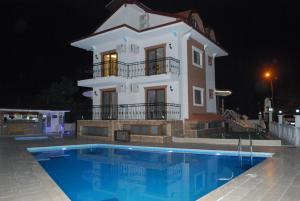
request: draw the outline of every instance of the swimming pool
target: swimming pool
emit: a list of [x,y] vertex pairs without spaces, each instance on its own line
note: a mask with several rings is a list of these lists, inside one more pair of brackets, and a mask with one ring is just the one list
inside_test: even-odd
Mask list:
[[106,145],[98,144],[96,145],[86,145],[64,146],[33,148],[28,149],[52,178],[71,200],[76,201],[188,201],[193,201],[199,198],[229,181],[272,155],[268,153],[254,153],[252,158],[248,153],[244,152],[240,155],[236,152],[168,148],[146,147],[115,145]]

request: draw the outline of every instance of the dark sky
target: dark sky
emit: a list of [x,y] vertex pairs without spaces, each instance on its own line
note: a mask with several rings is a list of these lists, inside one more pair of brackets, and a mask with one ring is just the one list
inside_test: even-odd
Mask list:
[[[300,51],[299,40],[300,32],[298,28],[300,16],[299,8],[294,1],[238,1],[228,0],[224,1],[216,0],[140,0],[146,5],[153,9],[168,12],[175,12],[190,9],[196,9],[204,21],[204,25],[212,27],[215,31],[218,42],[231,54],[227,57],[218,58],[216,62],[216,85],[218,89],[232,89],[233,95],[225,99],[226,107],[235,109],[239,107],[242,113],[250,114],[257,114],[258,108],[262,106],[264,97],[270,94],[270,83],[263,81],[261,74],[263,69],[271,67],[275,69],[278,79],[274,81],[274,94],[275,104],[279,109],[285,106],[296,107],[300,99],[299,64],[298,60]],[[64,75],[74,80],[92,77],[84,71],[91,67],[92,58],[90,53],[70,46],[70,42],[93,32],[102,21],[109,16],[109,12],[104,7],[108,0],[1,0],[0,6],[1,38],[1,59],[0,88],[1,92],[0,107],[30,106],[37,94],[50,87],[51,83],[59,80]]]

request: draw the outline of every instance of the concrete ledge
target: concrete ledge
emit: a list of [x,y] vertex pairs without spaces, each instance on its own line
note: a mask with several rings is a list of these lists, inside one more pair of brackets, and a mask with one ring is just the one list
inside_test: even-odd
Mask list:
[[82,136],[78,136],[78,138],[87,139],[91,139],[100,140],[106,142],[111,142],[113,141],[111,137],[112,136],[102,136],[88,135],[80,135]]
[[[238,143],[238,139],[223,139],[205,138],[187,138],[173,137],[173,142],[178,143],[195,143],[208,144],[227,145],[237,145]],[[281,146],[281,141],[279,140],[253,140],[253,146]],[[250,145],[250,141],[245,139],[242,139],[242,145]]]
[[133,142],[151,143],[157,143],[161,144],[166,143],[171,143],[172,141],[172,137],[170,136],[155,136],[139,135],[131,135],[130,137],[130,141]]

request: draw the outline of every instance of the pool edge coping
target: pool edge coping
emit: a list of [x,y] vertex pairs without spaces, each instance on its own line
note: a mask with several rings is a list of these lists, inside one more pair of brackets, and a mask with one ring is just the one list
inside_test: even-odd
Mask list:
[[165,147],[146,146],[134,145],[128,145],[108,144],[97,143],[93,144],[69,145],[50,146],[40,147],[30,147],[26,148],[27,151],[31,153],[47,151],[62,150],[68,150],[86,148],[86,149],[91,148],[113,148],[128,149],[132,150],[133,148],[136,150],[158,151],[163,151],[179,153],[205,154],[215,155],[236,156],[255,157],[259,157],[272,158],[275,154],[276,153],[268,152],[250,152],[240,151],[242,152],[236,151],[220,150],[198,149],[185,148]]

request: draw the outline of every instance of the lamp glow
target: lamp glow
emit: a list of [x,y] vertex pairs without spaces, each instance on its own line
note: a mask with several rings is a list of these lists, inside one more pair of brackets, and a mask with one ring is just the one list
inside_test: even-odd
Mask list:
[[265,74],[265,78],[270,78],[271,74],[270,72],[266,72]]

